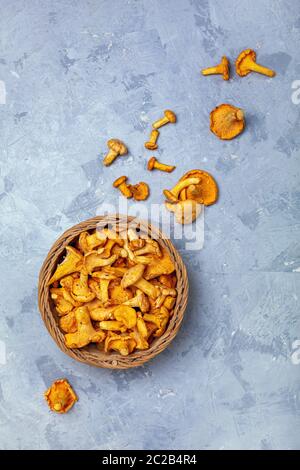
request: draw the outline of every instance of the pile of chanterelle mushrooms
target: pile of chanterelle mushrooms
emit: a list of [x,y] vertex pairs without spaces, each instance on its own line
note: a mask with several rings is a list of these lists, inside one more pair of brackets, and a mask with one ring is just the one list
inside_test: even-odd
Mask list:
[[95,230],[91,232],[82,232],[74,246],[66,246],[66,258],[57,267],[49,282],[51,299],[54,303],[59,320],[59,326],[65,334],[65,343],[68,348],[81,348],[95,342],[96,346],[106,352],[113,350],[125,356],[136,350],[148,349],[153,339],[163,334],[173,313],[177,295],[175,267],[168,252],[158,241],[140,234],[132,227],[120,233],[110,229]]

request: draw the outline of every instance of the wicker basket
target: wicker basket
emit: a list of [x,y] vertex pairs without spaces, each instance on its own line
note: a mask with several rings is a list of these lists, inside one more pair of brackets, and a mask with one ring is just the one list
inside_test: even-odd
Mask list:
[[[188,295],[188,281],[186,269],[178,252],[170,241],[162,236],[160,230],[145,222],[132,217],[119,215],[109,215],[107,216],[98,216],[80,223],[67,230],[54,244],[50,250],[42,266],[39,277],[38,295],[39,307],[43,320],[50,334],[61,350],[69,356],[81,362],[98,367],[117,369],[124,369],[139,366],[151,359],[164,350],[175,337],[180,327],[183,318],[187,303]],[[108,225],[117,223],[120,230],[124,230],[133,221],[138,223],[141,231],[147,233],[151,233],[151,236],[159,239],[160,244],[168,250],[173,261],[176,267],[178,295],[173,315],[164,334],[152,342],[148,350],[137,351],[126,357],[122,356],[116,352],[106,353],[97,349],[95,345],[91,344],[81,349],[70,349],[65,346],[64,335],[61,331],[58,325],[58,318],[52,301],[50,297],[50,292],[47,284],[57,265],[62,259],[65,251],[65,247],[73,242],[79,235],[83,231],[95,229],[97,227],[101,229]]]

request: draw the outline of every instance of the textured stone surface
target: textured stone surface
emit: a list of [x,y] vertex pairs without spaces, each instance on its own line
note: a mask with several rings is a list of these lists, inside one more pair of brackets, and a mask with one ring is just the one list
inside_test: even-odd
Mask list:
[[[255,3],[249,0],[227,2],[203,0],[124,1],[26,0],[0,1],[0,75],[2,95],[0,102],[0,246],[1,268],[0,297],[1,314],[0,345],[0,448],[92,449],[169,448],[277,449],[300,448],[300,367],[291,363],[292,342],[300,336],[299,301],[300,277],[299,105],[292,103],[292,82],[300,78],[299,46],[300,34],[300,6],[298,1],[265,0]],[[169,349],[143,368],[124,372],[101,371],[76,363],[59,351],[44,327],[37,309],[37,273],[50,246],[64,229],[95,214],[103,201],[117,202],[118,194],[110,188],[112,179],[122,173],[151,182],[152,195],[147,204],[160,202],[164,179],[170,186],[184,171],[197,167],[213,172],[220,186],[220,202],[205,212],[205,248],[198,252],[185,252],[183,242],[177,242],[188,267],[191,287],[190,300],[183,328]],[[235,77],[227,84],[218,77],[204,78],[199,73],[201,67],[216,64],[223,53],[234,59],[245,46],[257,50],[259,61],[278,70],[274,80],[253,74],[243,79]],[[179,165],[175,174],[171,175],[145,174],[145,160],[149,154],[142,148],[150,125],[167,106],[178,112],[178,125],[166,127],[160,136],[160,159]],[[248,130],[233,142],[221,142],[207,130],[210,109],[225,101],[245,108]],[[63,417],[48,412],[42,393],[58,377],[67,377],[81,398],[72,411]],[[132,153],[104,171],[99,159],[107,138],[114,136],[125,139]]]

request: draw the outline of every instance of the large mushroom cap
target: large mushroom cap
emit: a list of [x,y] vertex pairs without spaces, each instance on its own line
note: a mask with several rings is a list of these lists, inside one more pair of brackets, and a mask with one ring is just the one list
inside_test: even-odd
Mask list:
[[121,140],[117,139],[109,139],[107,143],[108,147],[115,152],[116,152],[120,155],[124,155],[127,154],[128,150],[126,146]]
[[181,180],[185,180],[191,178],[200,178],[200,183],[187,188],[188,194],[188,199],[192,199],[199,203],[206,205],[206,206],[214,204],[218,198],[218,187],[216,182],[214,178],[210,174],[206,172],[201,170],[196,169],[194,170],[189,170],[186,174],[182,176]]
[[247,65],[256,61],[256,55],[255,51],[250,49],[247,49],[241,52],[236,60],[236,70],[239,76],[244,76],[248,75],[251,71],[250,67],[249,69]]
[[228,104],[222,104],[215,108],[210,114],[210,128],[213,133],[223,140],[228,140],[232,139],[241,133],[245,127],[245,123],[243,111],[239,108]]

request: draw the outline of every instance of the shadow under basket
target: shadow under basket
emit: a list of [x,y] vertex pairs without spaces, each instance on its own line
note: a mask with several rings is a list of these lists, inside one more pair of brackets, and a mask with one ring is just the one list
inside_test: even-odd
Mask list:
[[[50,334],[60,349],[70,357],[86,364],[98,367],[116,369],[125,369],[139,366],[153,358],[164,350],[176,336],[182,322],[188,299],[188,279],[186,269],[181,257],[169,239],[165,238],[159,229],[146,222],[130,216],[116,215],[108,215],[106,216],[98,216],[82,222],[65,231],[54,244],[50,250],[42,266],[39,277],[38,294],[39,309],[43,320]],[[102,229],[108,226],[113,228],[117,231],[122,231],[133,225],[139,228],[142,233],[147,234],[158,240],[160,245],[168,250],[176,269],[178,293],[173,315],[170,320],[166,330],[162,336],[154,339],[147,350],[136,351],[127,356],[122,356],[116,352],[105,353],[92,344],[80,349],[70,349],[66,347],[63,333],[60,329],[58,323],[58,316],[51,298],[48,283],[57,266],[63,259],[66,246],[74,243],[79,236],[81,232],[96,229]]]

